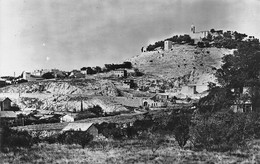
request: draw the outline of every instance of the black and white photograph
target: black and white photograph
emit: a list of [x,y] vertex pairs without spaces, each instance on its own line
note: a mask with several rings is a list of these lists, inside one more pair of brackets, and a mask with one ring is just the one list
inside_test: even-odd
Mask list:
[[146,164],[260,164],[260,0],[0,0],[0,164],[67,164],[118,164],[128,164],[133,163]]

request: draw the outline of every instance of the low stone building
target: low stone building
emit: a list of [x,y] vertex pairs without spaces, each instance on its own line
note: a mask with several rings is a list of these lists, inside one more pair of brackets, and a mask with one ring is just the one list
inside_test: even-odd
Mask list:
[[0,98],[0,111],[10,111],[11,109],[11,103],[12,101],[8,98]]

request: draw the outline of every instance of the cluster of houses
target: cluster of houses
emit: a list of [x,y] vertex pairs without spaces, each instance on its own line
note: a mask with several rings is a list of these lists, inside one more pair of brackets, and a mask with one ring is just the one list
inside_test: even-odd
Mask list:
[[76,116],[72,114],[68,114],[60,112],[55,112],[43,110],[30,109],[30,108],[22,110],[22,112],[16,105],[14,108],[14,104],[13,104],[11,99],[7,98],[0,98],[0,123],[3,127],[3,125],[12,126],[24,125],[33,124],[45,123],[66,122],[74,122],[75,117]]
[[[89,74],[86,69],[76,70],[76,69],[69,72],[62,71],[57,69],[42,69],[38,70],[34,70],[33,72],[23,72],[22,75],[21,79],[23,79],[29,81],[37,81],[44,80],[44,78],[42,76],[47,73],[51,73],[52,74],[54,78],[84,78]],[[107,73],[106,72],[107,76],[111,76],[119,78],[124,77],[135,76],[136,72],[135,73],[134,69],[124,69],[120,68],[120,69],[113,70]]]
[[[223,36],[224,33],[223,30],[212,30],[196,31],[196,27],[193,25],[191,25],[191,27],[189,35],[194,41],[194,44],[198,44],[198,43],[203,41],[204,38],[208,38],[210,35],[213,39],[221,36]],[[164,50],[171,50],[173,47],[173,42],[169,40],[165,40],[164,43]],[[246,36],[241,40],[244,41],[251,41],[255,39],[255,37],[253,36],[248,36],[244,35]],[[230,35],[231,39],[236,39],[235,36],[235,32],[233,31],[226,31],[226,33],[228,33]],[[145,46],[143,49],[142,47],[142,52],[145,52],[146,50]],[[213,41],[209,43],[209,45],[213,45],[214,43],[214,41]]]

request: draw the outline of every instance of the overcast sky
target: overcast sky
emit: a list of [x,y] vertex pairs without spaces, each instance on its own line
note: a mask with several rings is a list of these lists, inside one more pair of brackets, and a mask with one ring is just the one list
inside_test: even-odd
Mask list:
[[0,76],[7,75],[19,74],[23,71],[31,71],[35,69],[54,68],[65,70],[79,69],[84,66],[102,66],[106,63],[117,63],[122,62],[126,59],[139,54],[141,47],[153,42],[167,38],[177,34],[189,33],[190,27],[192,23],[196,26],[196,30],[205,30],[216,29],[231,30],[255,36],[259,38],[260,34],[260,0],[0,0]]

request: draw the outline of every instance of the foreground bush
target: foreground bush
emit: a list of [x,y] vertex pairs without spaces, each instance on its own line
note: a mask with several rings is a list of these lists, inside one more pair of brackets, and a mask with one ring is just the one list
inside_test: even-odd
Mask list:
[[260,129],[260,122],[258,119],[259,114],[255,113],[251,113],[247,114],[245,113],[235,113],[231,112],[219,112],[212,114],[196,115],[193,120],[193,124],[190,129],[190,134],[192,138],[191,139],[193,143],[195,148],[202,149],[218,151],[227,151],[236,149],[240,147],[244,147],[247,141],[260,137],[259,133]]
[[[65,144],[77,144],[81,145],[83,149],[84,149],[87,144],[93,140],[93,135],[92,135],[85,131],[69,131],[58,135],[57,137],[57,141],[60,143]],[[49,141],[53,141],[52,139]]]
[[7,127],[3,127],[5,128],[2,128],[1,145],[1,151],[10,150],[16,150],[17,148],[21,148],[23,147],[28,148],[32,146],[33,144],[33,140],[31,136],[29,135],[27,131],[19,131],[13,130]]

